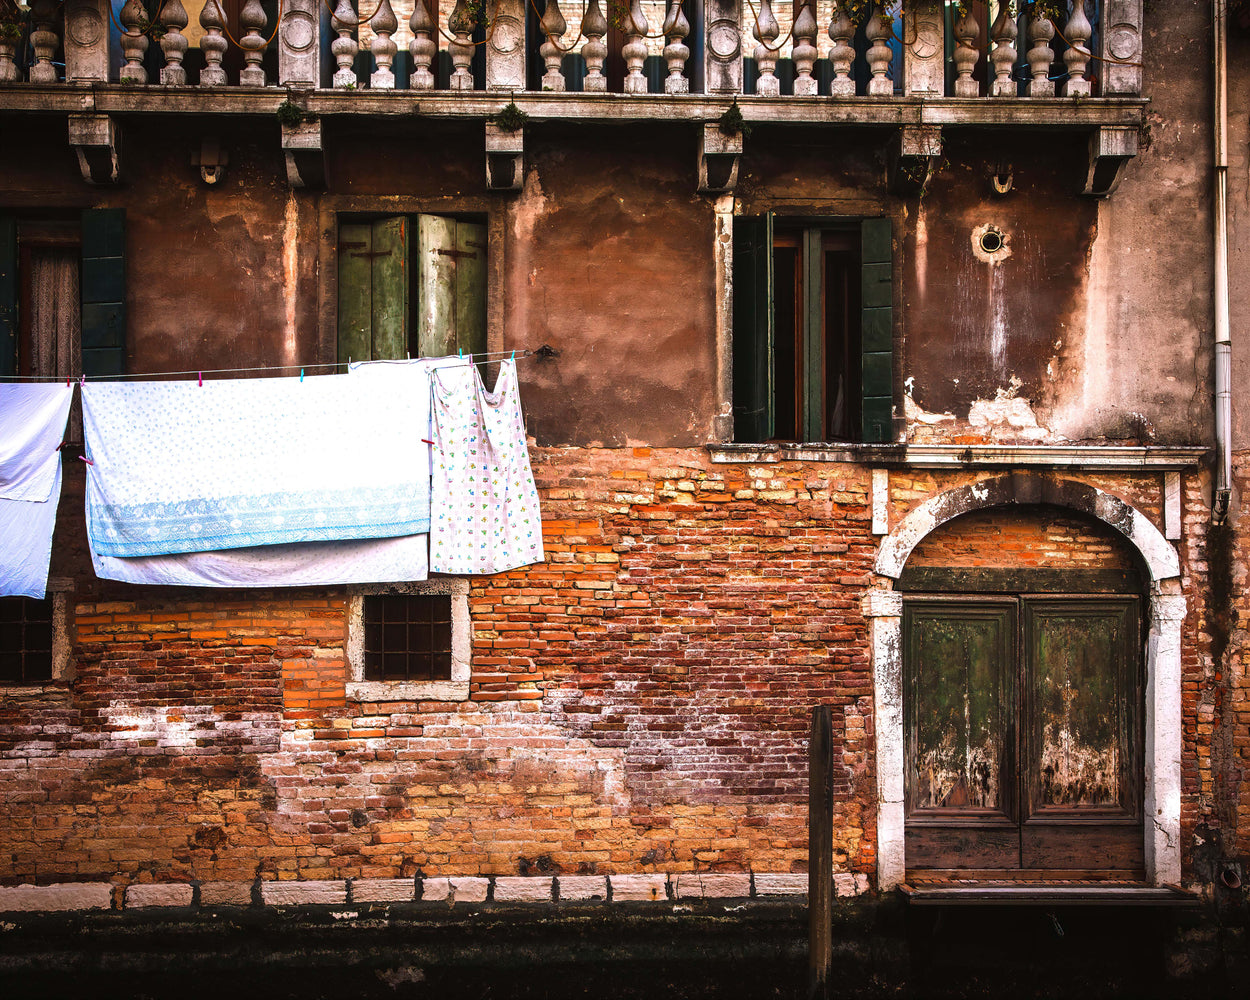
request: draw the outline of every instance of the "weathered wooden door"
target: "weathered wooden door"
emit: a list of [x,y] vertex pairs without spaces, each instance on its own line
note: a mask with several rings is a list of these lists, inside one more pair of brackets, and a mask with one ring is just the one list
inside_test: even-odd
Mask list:
[[913,599],[904,603],[904,650],[906,845],[908,868],[1052,871],[1093,870],[1140,871],[1142,864],[1141,758],[1142,712],[1138,600],[1133,597],[997,597],[980,599]]

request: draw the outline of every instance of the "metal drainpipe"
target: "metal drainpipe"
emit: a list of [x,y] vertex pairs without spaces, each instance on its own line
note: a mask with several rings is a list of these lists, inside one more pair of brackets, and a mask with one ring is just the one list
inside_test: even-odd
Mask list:
[[1227,0],[1213,0],[1214,62],[1214,147],[1215,193],[1214,216],[1215,368],[1215,431],[1218,454],[1217,475],[1212,514],[1215,523],[1222,523],[1229,513],[1232,473],[1231,414],[1231,338],[1229,316],[1227,224]]

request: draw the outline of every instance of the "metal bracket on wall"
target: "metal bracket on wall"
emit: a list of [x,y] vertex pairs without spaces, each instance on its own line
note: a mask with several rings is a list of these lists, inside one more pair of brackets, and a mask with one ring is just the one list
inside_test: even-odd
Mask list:
[[308,119],[295,123],[281,123],[281,140],[285,159],[288,182],[292,188],[321,189],[325,187],[326,171],[322,143],[321,124],[319,119]]
[[699,147],[697,167],[697,191],[704,193],[731,193],[736,185],[740,157],[743,150],[743,137],[741,132],[731,135],[724,134],[717,123],[704,123],[702,127],[702,139]]
[[524,166],[524,128],[508,131],[496,123],[487,121],[485,126],[486,179],[488,189],[497,191],[520,190],[523,184]]
[[925,187],[942,154],[943,144],[941,126],[918,125],[901,127],[892,140],[888,157],[890,189],[896,194],[906,196],[921,192]]
[[1136,126],[1101,126],[1094,129],[1089,138],[1089,164],[1084,193],[1099,198],[1108,197],[1119,185],[1128,162],[1138,153],[1138,130]]
[[100,185],[117,183],[120,175],[120,150],[121,138],[119,126],[109,115],[85,114],[70,114],[68,118],[68,133],[70,145],[74,148],[84,180],[89,184]]

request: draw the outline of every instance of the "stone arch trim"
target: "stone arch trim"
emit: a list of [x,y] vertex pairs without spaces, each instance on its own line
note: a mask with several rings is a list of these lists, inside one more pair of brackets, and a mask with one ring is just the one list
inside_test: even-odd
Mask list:
[[945,522],[970,511],[1009,504],[1049,504],[1087,513],[1119,531],[1137,549],[1151,576],[1146,643],[1144,836],[1147,878],[1155,885],[1180,885],[1181,721],[1181,637],[1187,602],[1180,592],[1179,560],[1174,548],[1149,520],[1129,504],[1087,484],[1032,474],[1011,474],[961,486],[933,497],[906,517],[882,543],[876,563],[880,586],[868,591],[861,605],[867,622],[874,677],[874,718],[877,783],[877,875],[879,888],[886,889],[903,882],[906,870],[905,847],[903,696],[902,671],[902,595],[891,589],[913,549],[926,535]]
[[1009,505],[1052,505],[1081,512],[1107,524],[1124,536],[1140,555],[1153,583],[1180,576],[1179,559],[1174,548],[1154,524],[1138,510],[1124,501],[1092,486],[1077,481],[1025,473],[1017,473],[983,480],[955,488],[935,496],[910,513],[883,541],[876,562],[876,573],[897,580],[909,556],[919,542],[934,529],[960,515],[985,508]]

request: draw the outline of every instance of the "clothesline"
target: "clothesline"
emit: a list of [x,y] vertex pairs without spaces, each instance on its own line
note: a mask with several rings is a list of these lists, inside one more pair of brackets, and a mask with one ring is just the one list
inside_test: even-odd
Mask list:
[[[298,371],[302,373],[316,369],[337,369],[344,366],[344,362],[242,367],[212,369],[97,375],[90,376],[90,381],[111,380],[133,380],[177,376],[197,376],[201,378],[205,375],[277,371]],[[537,352],[526,349],[521,351],[505,351],[477,353],[466,355],[463,361],[445,362],[440,367],[453,367],[472,364],[477,365],[497,362],[511,357],[516,360],[533,357]],[[86,374],[73,376],[0,375],[0,382],[57,382],[64,379],[68,382],[87,380]],[[393,363],[402,364],[415,359],[383,359],[374,363]]]

